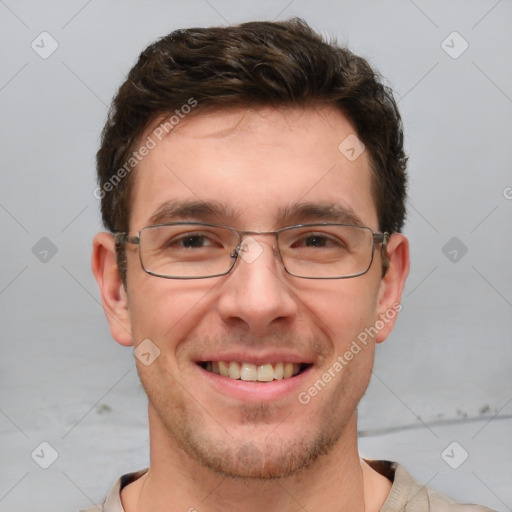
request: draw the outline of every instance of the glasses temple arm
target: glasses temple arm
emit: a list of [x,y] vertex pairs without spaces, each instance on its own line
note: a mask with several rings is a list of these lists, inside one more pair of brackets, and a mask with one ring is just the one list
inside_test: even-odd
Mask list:
[[136,244],[140,244],[140,237],[138,236],[134,236],[130,237],[128,233],[124,232],[118,232],[114,233],[114,240],[116,245],[124,245],[127,243]]

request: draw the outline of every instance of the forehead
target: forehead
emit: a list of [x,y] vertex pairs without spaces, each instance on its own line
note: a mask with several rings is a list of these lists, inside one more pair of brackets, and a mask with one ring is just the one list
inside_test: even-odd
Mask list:
[[[136,167],[133,185],[130,230],[137,230],[156,221],[163,210],[170,214],[164,221],[179,220],[205,220],[211,208],[218,221],[244,229],[264,230],[282,227],[282,222],[291,221],[290,212],[303,212],[344,210],[366,225],[377,228],[378,222],[371,187],[370,157],[358,141],[354,127],[340,111],[330,106],[304,109],[239,109],[205,112],[183,119],[165,137],[157,136],[163,132],[158,121],[144,134],[141,140],[154,142],[153,147]],[[207,203],[209,208],[180,209],[180,205]]]

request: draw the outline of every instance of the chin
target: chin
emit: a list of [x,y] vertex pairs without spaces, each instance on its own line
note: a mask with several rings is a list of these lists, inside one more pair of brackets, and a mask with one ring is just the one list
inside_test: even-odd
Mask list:
[[310,466],[321,456],[327,454],[330,450],[330,446],[325,445],[310,447],[312,446],[297,444],[293,449],[287,448],[286,453],[271,454],[263,452],[253,444],[249,442],[242,446],[236,453],[224,454],[220,456],[211,453],[207,454],[194,453],[196,460],[212,471],[232,479],[255,480],[269,480],[283,478],[297,474],[302,470]]
[[319,428],[316,433],[309,430],[305,435],[304,430],[295,433],[289,432],[285,438],[274,435],[269,435],[261,440],[247,441],[243,439],[234,439],[230,437],[222,440],[216,440],[205,435],[208,430],[199,431],[190,429],[181,439],[179,443],[188,456],[210,470],[232,479],[259,480],[269,480],[282,478],[299,474],[303,470],[310,467],[323,456],[331,452],[343,432],[343,426],[332,425],[326,432]]

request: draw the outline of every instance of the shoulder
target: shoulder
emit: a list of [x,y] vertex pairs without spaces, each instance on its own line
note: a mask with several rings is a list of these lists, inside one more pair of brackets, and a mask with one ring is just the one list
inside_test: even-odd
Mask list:
[[122,505],[120,492],[124,487],[138,479],[148,471],[148,468],[123,475],[117,479],[108,494],[104,503],[90,506],[79,511],[80,512],[125,512]]
[[458,503],[446,496],[416,482],[403,466],[395,462],[381,461],[367,461],[372,467],[386,476],[393,482],[391,490],[380,512],[495,512],[490,509],[479,505]]

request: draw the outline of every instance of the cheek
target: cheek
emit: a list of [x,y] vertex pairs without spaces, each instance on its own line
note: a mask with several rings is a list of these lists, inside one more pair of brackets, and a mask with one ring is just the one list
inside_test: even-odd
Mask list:
[[348,337],[355,336],[363,329],[374,322],[377,312],[377,302],[378,281],[369,274],[362,276],[345,280],[317,282],[312,286],[297,295],[303,297],[305,313],[319,321],[320,325],[324,324],[331,338],[346,340]]
[[163,349],[164,345],[167,352],[176,346],[182,338],[199,324],[211,307],[211,290],[216,285],[215,281],[199,280],[182,281],[159,278],[141,272],[141,275],[134,276],[129,287],[134,292],[129,294],[129,309],[133,336],[135,345],[144,339],[149,338]]

